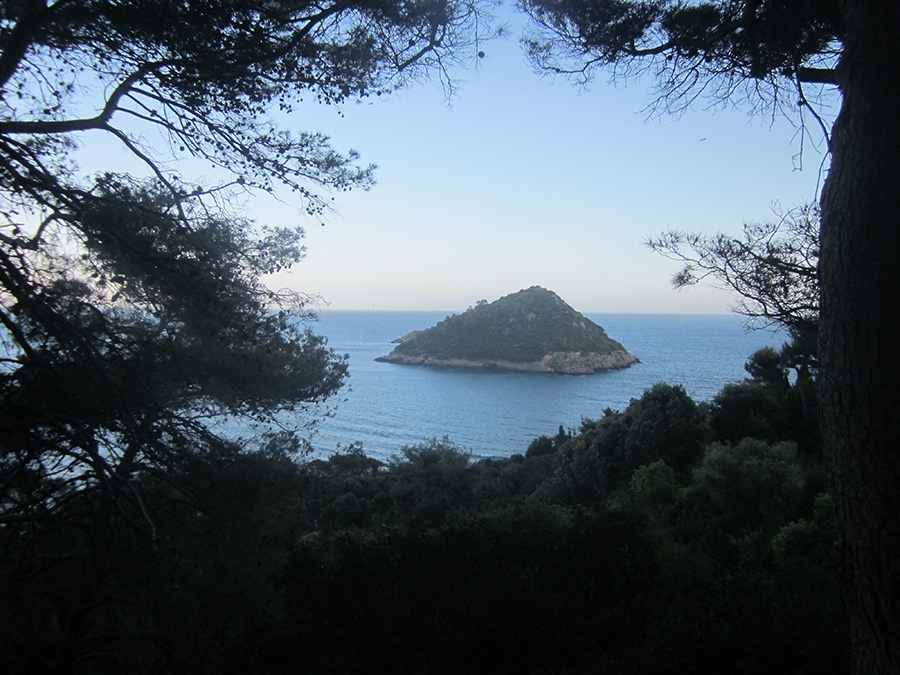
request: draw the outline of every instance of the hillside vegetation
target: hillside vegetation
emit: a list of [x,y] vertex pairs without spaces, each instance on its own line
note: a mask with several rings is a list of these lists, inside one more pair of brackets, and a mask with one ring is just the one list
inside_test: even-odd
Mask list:
[[[478,460],[446,438],[404,448],[387,464],[369,457],[356,445],[325,460],[292,462],[293,447],[278,436],[258,452],[233,452],[196,461],[180,483],[148,472],[141,487],[156,529],[152,547],[127,523],[143,514],[129,511],[108,519],[103,530],[73,530],[63,539],[50,527],[22,545],[9,528],[0,528],[0,649],[8,673],[258,674],[431,673],[680,675],[694,673],[842,675],[849,672],[849,634],[832,561],[833,520],[817,430],[816,384],[811,378],[789,382],[782,355],[766,348],[750,361],[752,379],[727,386],[709,403],[695,403],[679,385],[655,384],[621,411],[598,411],[599,417],[536,439],[517,456]],[[103,575],[82,575],[93,553],[92,535],[104,545]],[[66,507],[71,519],[83,518],[84,502],[74,498]]]
[[504,367],[520,369],[586,373],[628,366],[638,361],[620,343],[610,338],[604,329],[572,308],[553,292],[537,285],[500,298],[492,303],[481,302],[461,314],[449,316],[431,328],[404,336],[391,354],[378,360],[410,364]]

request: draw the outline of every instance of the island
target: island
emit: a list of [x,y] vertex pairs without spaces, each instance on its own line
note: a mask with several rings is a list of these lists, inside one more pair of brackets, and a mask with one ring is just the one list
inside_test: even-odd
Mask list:
[[414,331],[393,341],[396,346],[390,354],[376,358],[376,361],[398,364],[472,368],[581,375],[626,368],[640,361],[618,342],[610,338],[604,329],[572,308],[555,293],[537,285],[490,302],[480,301],[463,313],[449,316],[429,329]]

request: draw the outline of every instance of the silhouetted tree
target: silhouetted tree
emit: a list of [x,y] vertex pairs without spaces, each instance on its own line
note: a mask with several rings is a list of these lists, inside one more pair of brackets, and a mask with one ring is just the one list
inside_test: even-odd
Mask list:
[[662,458],[678,475],[686,476],[702,454],[704,445],[708,438],[706,420],[696,404],[687,394],[682,386],[657,383],[643,393],[640,399],[632,400],[623,415],[623,421],[627,429],[623,442],[625,465],[629,473],[640,466],[652,463]]
[[648,248],[684,265],[673,277],[673,286],[678,289],[690,286],[707,277],[738,296],[738,303],[732,308],[736,313],[789,329],[793,335],[816,334],[819,315],[818,261],[819,253],[819,205],[811,204],[782,212],[776,211],[777,219],[769,222],[745,224],[741,238],[720,233],[711,236],[695,233],[669,231],[647,241]]
[[[595,68],[606,66],[623,73],[655,72],[661,92],[659,103],[667,109],[684,109],[703,93],[720,102],[746,96],[755,108],[768,104],[804,119],[811,114],[829,138],[831,165],[822,196],[819,271],[820,293],[820,388],[824,439],[832,473],[840,555],[854,641],[855,673],[887,673],[900,671],[900,596],[891,590],[900,587],[900,521],[892,515],[900,511],[900,456],[896,451],[896,420],[900,418],[900,360],[895,357],[900,334],[900,300],[896,271],[900,266],[900,170],[895,159],[900,145],[900,129],[894,120],[900,100],[900,58],[893,46],[900,31],[900,5],[890,0],[711,0],[703,2],[640,2],[632,0],[520,0],[540,30],[527,44],[538,66],[588,79]],[[836,86],[843,100],[832,130],[813,108],[809,88],[820,84]]]
[[[286,113],[306,95],[325,104],[387,92],[428,68],[442,69],[474,37],[480,9],[468,3],[308,3],[285,0],[260,4],[238,0],[204,2],[54,2],[5,3],[0,11],[0,284],[4,369],[0,372],[3,518],[15,523],[56,507],[74,488],[137,495],[129,482],[139,469],[166,469],[179,454],[219,444],[208,423],[217,414],[263,422],[274,413],[320,402],[340,386],[346,366],[288,313],[304,309],[304,295],[266,289],[261,278],[297,263],[304,254],[299,227],[261,229],[236,214],[231,201],[249,189],[271,190],[279,183],[297,192],[307,214],[323,213],[328,191],[369,187],[372,169],[333,151],[324,135],[286,132],[269,120],[274,109]],[[75,167],[73,150],[87,132],[102,132],[121,145],[151,176],[145,181],[110,172],[85,176]],[[173,160],[191,155],[225,171],[222,183],[206,186],[184,180],[171,168]],[[159,134],[159,144],[146,142],[147,134]]]
[[[124,587],[115,583],[117,546],[128,552],[162,544],[149,488],[188,474],[199,461],[225,461],[241,449],[226,440],[219,422],[246,427],[276,422],[296,430],[316,416],[312,409],[341,387],[346,363],[305,328],[306,296],[267,289],[263,277],[289,267],[303,258],[300,227],[260,228],[240,215],[241,200],[251,191],[270,192],[281,186],[296,193],[298,207],[313,217],[326,211],[331,192],[371,186],[372,167],[358,166],[356,153],[338,154],[322,134],[288,132],[272,120],[290,114],[304,97],[326,105],[388,92],[428,70],[446,76],[446,66],[479,38],[481,9],[468,1],[359,2],[121,0],[24,0],[0,5],[0,429],[0,537],[5,591],[25,575],[36,589],[16,635],[40,635],[45,647],[27,649],[0,630],[0,651],[37,670],[130,670],[119,654],[97,646],[98,613],[113,611]],[[102,135],[120,147],[144,177],[132,177],[111,166],[92,176],[76,167],[78,144]],[[178,174],[181,158],[199,159],[222,179],[203,183]],[[140,621],[123,624],[123,633],[144,634]],[[15,609],[2,600],[4,628]]]

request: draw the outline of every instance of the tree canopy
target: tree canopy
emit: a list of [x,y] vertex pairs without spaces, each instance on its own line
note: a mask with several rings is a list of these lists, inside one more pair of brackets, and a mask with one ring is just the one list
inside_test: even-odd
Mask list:
[[[894,356],[900,328],[896,271],[900,262],[900,240],[897,154],[900,142],[894,111],[900,103],[900,59],[894,46],[900,29],[900,6],[891,0],[647,0],[520,0],[519,4],[534,20],[532,34],[526,43],[538,68],[574,75],[586,83],[598,67],[625,76],[649,72],[661,91],[657,102],[666,110],[683,111],[704,95],[717,104],[748,100],[755,111],[770,106],[804,120],[808,110],[827,139],[831,163],[821,196],[819,351],[823,437],[830,464],[845,592],[851,617],[856,673],[886,673],[900,670],[900,604],[892,590],[900,585],[900,565],[890,561],[900,560],[900,526],[891,515],[900,509],[900,461],[895,450],[900,404],[895,385],[900,379],[900,361]],[[834,85],[840,96],[840,111],[831,126],[813,106],[821,85]]]
[[[323,134],[281,128],[307,105],[330,104],[383,94],[431,72],[445,79],[450,65],[481,39],[484,15],[476,3],[448,1],[162,0],[22,0],[0,3],[0,536],[1,650],[15,672],[184,672],[192,657],[168,642],[187,612],[184,598],[220,599],[264,613],[268,597],[259,576],[236,584],[234,597],[202,591],[233,587],[219,547],[235,536],[244,546],[260,533],[235,526],[228,507],[252,511],[255,491],[281,495],[263,519],[273,524],[295,493],[286,486],[298,469],[291,461],[305,446],[298,432],[324,412],[318,407],[340,388],[347,374],[347,362],[307,328],[310,303],[303,293],[268,288],[265,278],[302,260],[302,222],[326,214],[333,193],[372,186],[373,167],[360,164],[356,152],[337,153]],[[296,202],[297,222],[256,225],[242,208],[250,194],[271,193]],[[157,582],[185,561],[205,559],[201,580]],[[262,432],[259,438],[238,443],[235,429]],[[189,610],[213,618],[228,614],[208,606]],[[212,172],[211,180],[183,174],[186,168]],[[248,486],[248,475],[265,477],[266,487]],[[223,649],[220,642],[203,653],[205,663]],[[183,526],[193,548],[176,544]],[[260,570],[278,570],[276,552]],[[171,603],[165,588],[185,597]],[[225,640],[225,620],[213,631]],[[79,159],[103,170],[81,169]]]
[[706,278],[737,294],[738,302],[733,308],[736,313],[785,328],[796,334],[816,333],[819,309],[818,267],[820,210],[817,204],[808,204],[785,211],[775,208],[775,219],[758,223],[745,223],[740,238],[721,233],[710,235],[670,230],[648,240],[646,245],[652,250],[681,263],[683,267],[673,276],[672,285],[678,289],[688,287]]
[[[486,17],[474,2],[309,1],[24,0],[0,6],[0,356],[0,523],[30,523],[63,513],[68,503],[91,494],[130,497],[146,517],[137,476],[146,470],[166,474],[191,457],[230,451],[214,421],[273,422],[294,430],[312,419],[300,411],[322,402],[342,385],[347,364],[304,326],[309,298],[298,292],[269,289],[264,278],[303,259],[302,228],[297,224],[257,226],[239,210],[242,198],[253,191],[273,192],[280,186],[296,193],[299,210],[315,218],[327,212],[333,192],[372,186],[374,167],[359,165],[357,153],[337,153],[322,133],[288,131],[277,124],[308,104],[330,104],[386,93],[428,72],[446,76],[448,67],[481,39]],[[89,149],[102,133],[131,157],[117,169],[112,154],[103,159],[108,169],[93,175],[77,167],[78,148]],[[181,174],[182,159],[202,161],[218,178],[205,182]]]
[[578,76],[587,82],[598,68],[611,67],[624,74],[653,71],[666,105],[680,110],[704,93],[720,99],[748,93],[755,99],[761,93],[774,96],[773,103],[793,105],[803,84],[836,84],[835,66],[841,51],[843,28],[837,0],[713,0],[690,2],[663,0],[636,2],[629,0],[521,0],[520,5],[535,21],[535,29],[526,40],[529,55],[539,68]]

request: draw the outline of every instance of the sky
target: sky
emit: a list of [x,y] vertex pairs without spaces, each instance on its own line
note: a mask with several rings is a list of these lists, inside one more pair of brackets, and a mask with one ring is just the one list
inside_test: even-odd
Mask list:
[[[532,71],[515,36],[488,44],[477,68],[456,72],[456,95],[450,100],[437,80],[415,85],[385,100],[309,109],[286,121],[289,126],[328,133],[337,150],[357,149],[364,161],[378,164],[374,189],[340,194],[324,226],[313,220],[304,223],[308,257],[287,276],[279,276],[274,283],[321,296],[332,309],[420,310],[462,310],[481,299],[491,300],[536,284],[552,290],[581,312],[676,313],[727,313],[735,298],[709,285],[674,292],[669,279],[679,266],[644,247],[645,239],[668,229],[738,232],[744,222],[770,218],[773,202],[788,207],[816,198],[823,176],[823,152],[807,140],[800,162],[800,139],[791,121],[781,117],[751,117],[744,108],[712,112],[699,107],[680,116],[648,116],[645,110],[653,95],[651,80],[623,85],[597,80],[587,92],[562,78],[541,77]],[[267,207],[250,215],[261,222],[290,215],[264,212]]]
[[306,232],[307,258],[291,271],[268,282],[318,296],[332,309],[461,311],[483,298],[489,301],[536,284],[552,290],[579,311],[601,313],[727,313],[735,298],[708,285],[674,292],[669,281],[679,265],[648,250],[643,241],[665,230],[738,233],[744,222],[768,219],[775,201],[788,208],[816,198],[823,178],[823,153],[807,140],[802,149],[797,129],[785,117],[751,117],[746,109],[704,110],[704,102],[681,116],[649,116],[644,110],[653,99],[652,78],[626,85],[598,80],[586,91],[562,78],[540,77],[526,61],[514,26],[508,39],[489,42],[475,67],[452,72],[456,87],[451,101],[438,80],[416,84],[387,98],[332,107],[309,104],[281,122],[290,129],[327,133],[338,151],[359,150],[364,164],[375,163],[377,185],[371,190],[338,194],[326,223],[301,215],[297,205],[270,199],[253,200],[247,215],[263,225],[302,225]]

